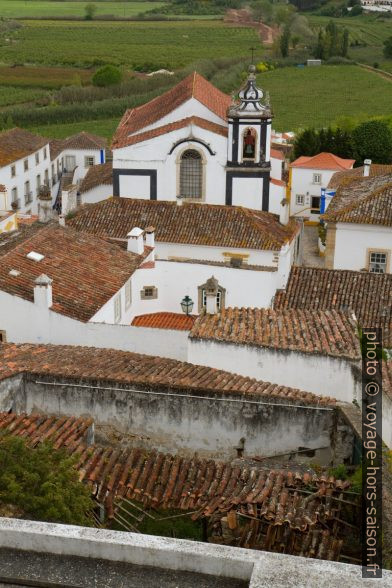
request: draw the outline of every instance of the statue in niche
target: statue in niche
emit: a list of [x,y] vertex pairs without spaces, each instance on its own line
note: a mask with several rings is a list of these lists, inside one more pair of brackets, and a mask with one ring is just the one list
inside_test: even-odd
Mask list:
[[253,131],[249,128],[245,134],[243,142],[243,158],[246,159],[254,159],[255,157],[255,153],[256,141],[255,134],[251,132]]

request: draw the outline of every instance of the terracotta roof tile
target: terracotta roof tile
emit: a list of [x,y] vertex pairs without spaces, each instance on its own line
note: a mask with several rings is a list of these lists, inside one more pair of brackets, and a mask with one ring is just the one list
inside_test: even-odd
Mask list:
[[0,380],[24,372],[58,377],[79,378],[95,381],[99,379],[123,384],[147,386],[151,388],[188,389],[203,392],[212,392],[280,398],[291,402],[305,404],[333,405],[336,400],[295,389],[275,385],[208,367],[168,359],[109,349],[67,346],[23,344],[17,345],[3,343],[0,347]]
[[277,149],[275,149],[271,148],[270,153],[270,157],[284,161],[285,157],[283,152]]
[[392,347],[392,274],[379,274],[346,270],[331,270],[327,269],[298,267],[293,266],[285,290],[277,293],[274,304],[276,310],[296,309],[305,310],[334,310],[338,311],[352,309],[356,315],[359,325],[363,327],[382,327],[384,347]]
[[[45,225],[37,223],[9,237],[9,241],[2,243],[0,238],[0,290],[33,302],[34,280],[43,273],[53,280],[53,311],[86,322],[121,288],[144,259],[144,255],[138,255],[124,251],[117,246],[97,237],[77,231],[69,227],[60,227],[56,222]],[[38,262],[28,259],[27,254],[33,250],[45,256]],[[9,274],[12,269],[21,272],[17,277]]]
[[83,131],[64,139],[54,139],[50,141],[50,150],[51,160],[56,159],[61,152],[67,149],[78,150],[97,150],[106,149],[107,145],[107,141],[105,138]]
[[194,125],[211,132],[226,137],[228,136],[228,129],[224,126],[196,116],[192,116],[178,121],[166,124],[162,126],[139,133],[131,135],[122,142],[122,147],[131,145],[152,139],[167,134],[176,130]]
[[228,343],[270,348],[280,350],[289,350],[304,353],[324,355],[354,359],[360,359],[360,352],[359,341],[354,322],[345,314],[334,310],[329,311],[289,310],[278,311],[270,309],[244,308],[227,308],[214,315],[204,314],[199,316],[191,330],[190,337],[194,339],[205,339]]
[[[341,499],[350,486],[349,482],[322,475],[318,476],[309,471],[284,470],[263,468],[252,459],[238,459],[231,463],[159,453],[155,451],[143,451],[138,448],[122,449],[105,448],[95,445],[87,447],[86,434],[91,425],[91,419],[0,413],[0,430],[16,436],[23,436],[32,447],[48,438],[58,447],[77,457],[76,467],[79,472],[79,479],[90,486],[97,500],[105,504],[109,517],[113,517],[118,501],[125,497],[129,500],[135,500],[146,508],[173,509],[191,513],[194,520],[205,516],[219,522],[224,515],[237,525],[237,517],[242,517],[244,525],[252,517],[265,527],[257,542],[253,539],[253,546],[247,533],[238,536],[234,535],[237,546],[281,551],[283,542],[287,550],[298,555],[337,560],[344,540],[338,538],[339,527],[334,524],[334,533],[328,530],[328,523],[334,523],[338,504],[333,499]],[[62,433],[63,429],[74,430],[74,444],[68,443]]]
[[[364,166],[360,166],[349,170],[341,171],[334,173],[327,187],[333,189],[348,182],[352,179],[363,177],[364,170]],[[380,175],[392,174],[392,165],[375,164],[371,164],[369,171],[369,177],[372,177]]]
[[32,133],[24,129],[16,128],[0,132],[0,166],[4,166],[29,155],[49,144],[49,139],[40,136]]
[[294,219],[286,226],[280,225],[278,216],[270,213],[238,207],[188,203],[178,206],[176,202],[123,198],[113,198],[96,204],[83,206],[67,224],[77,229],[105,237],[125,239],[129,231],[135,226],[146,227],[150,225],[156,227],[156,240],[161,242],[180,243],[225,247],[270,250],[279,250],[286,243],[291,241],[297,233],[299,228]]
[[226,120],[226,112],[231,103],[231,98],[220,91],[204,78],[196,72],[188,76],[173,88],[145,104],[136,108],[127,111],[121,120],[113,139],[112,148],[120,148],[127,145],[128,137],[158,121],[168,114],[193,97],[199,101],[213,113],[223,120]]
[[[88,170],[80,185],[79,189],[80,193],[84,193],[94,188],[99,186],[104,185],[112,186],[113,180],[112,166],[112,162],[107,162],[107,163],[91,166]],[[109,194],[107,195],[111,195],[112,190],[108,190]]]
[[274,178],[270,178],[270,182],[273,184],[280,186],[286,187],[286,182],[282,181],[284,180],[279,180]]
[[345,180],[338,188],[323,218],[326,222],[339,222],[350,223],[369,224],[392,227],[392,173],[381,175],[375,175],[371,177],[353,177]]
[[341,158],[331,153],[323,152],[313,156],[301,156],[290,164],[290,167],[295,168],[323,169],[330,170],[346,170],[352,168],[355,162],[355,160]]
[[132,326],[178,330],[189,330],[192,328],[195,318],[194,316],[177,313],[167,312],[158,312],[156,313],[147,314],[136,316],[131,323]]

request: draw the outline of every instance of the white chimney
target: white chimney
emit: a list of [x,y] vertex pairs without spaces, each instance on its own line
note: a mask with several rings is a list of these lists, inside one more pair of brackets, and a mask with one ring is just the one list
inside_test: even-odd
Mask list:
[[283,198],[280,204],[279,222],[283,225],[287,225],[289,221],[289,209],[288,204],[286,198]]
[[46,274],[42,274],[35,280],[34,293],[34,303],[38,306],[42,308],[49,308],[53,305],[52,294],[52,281]]
[[365,177],[369,177],[370,173],[370,168],[372,161],[369,159],[365,159],[364,162],[363,176]]
[[206,285],[206,314],[215,314],[218,312],[217,303],[218,280],[213,276],[207,280]]
[[144,231],[138,227],[134,227],[128,234],[127,237],[128,241],[127,246],[127,251],[138,254],[139,255],[143,254],[144,250],[144,242],[143,237]]
[[146,246],[153,248],[155,247],[155,228],[151,226],[150,226],[145,229],[146,239]]
[[59,220],[59,225],[63,227],[65,227],[65,215],[60,213],[58,218]]
[[38,202],[39,222],[44,223],[48,222],[53,219],[53,214],[52,199],[50,189],[46,186],[41,186],[39,190],[38,198],[39,204]]

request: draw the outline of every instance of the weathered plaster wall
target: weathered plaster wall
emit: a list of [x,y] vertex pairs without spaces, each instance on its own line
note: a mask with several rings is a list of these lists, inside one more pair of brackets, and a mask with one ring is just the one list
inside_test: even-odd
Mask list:
[[334,410],[314,407],[296,407],[275,399],[269,404],[264,398],[259,402],[257,398],[232,395],[169,390],[153,391],[139,387],[135,389],[126,388],[112,383],[98,382],[94,388],[89,382],[64,381],[42,377],[26,376],[25,389],[17,388],[13,409],[17,412],[43,412],[61,415],[89,415],[93,417],[97,425],[109,426],[124,436],[129,436],[133,443],[167,452],[194,453],[228,459],[236,457],[236,448],[244,438],[244,455],[274,455],[304,447],[314,449],[329,447],[334,423]]

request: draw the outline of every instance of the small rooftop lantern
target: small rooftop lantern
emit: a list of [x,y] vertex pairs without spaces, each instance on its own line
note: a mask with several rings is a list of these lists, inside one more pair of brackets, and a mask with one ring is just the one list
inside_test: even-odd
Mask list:
[[185,296],[181,302],[181,307],[183,312],[188,316],[192,311],[194,304],[194,303],[191,298],[187,295],[185,295]]

